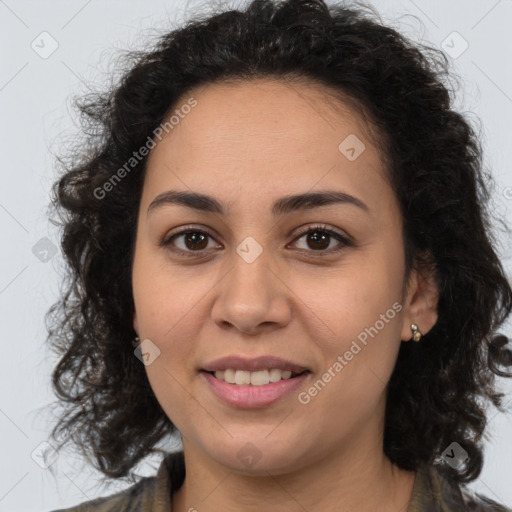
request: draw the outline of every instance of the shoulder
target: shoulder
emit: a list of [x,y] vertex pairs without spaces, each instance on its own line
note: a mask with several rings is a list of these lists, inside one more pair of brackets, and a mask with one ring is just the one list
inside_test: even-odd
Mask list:
[[[440,510],[454,512],[464,512],[468,511],[481,512],[512,512],[511,509],[485,496],[478,494],[462,485],[452,478],[439,466],[431,466],[422,470],[425,486],[431,491]],[[422,512],[430,509],[428,507],[424,509],[419,507],[418,512]]]
[[496,502],[485,496],[463,489],[461,492],[467,510],[478,512],[512,512],[512,509],[505,506]]
[[69,508],[56,510],[51,512],[124,512],[128,510],[135,512],[141,512],[145,511],[144,504],[148,500],[148,496],[153,492],[155,483],[155,477],[146,477],[135,484],[115,494],[106,497],[102,497],[87,501],[75,506]]
[[156,475],[142,478],[139,482],[115,494],[90,500],[70,508],[55,510],[51,512],[169,512],[171,508],[171,495],[174,490],[180,487],[184,480],[185,470],[183,452],[168,453],[161,462]]

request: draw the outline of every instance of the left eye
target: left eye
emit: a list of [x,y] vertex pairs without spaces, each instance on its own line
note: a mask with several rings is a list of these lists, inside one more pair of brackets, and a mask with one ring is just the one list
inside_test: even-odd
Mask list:
[[[319,252],[318,256],[339,252],[343,247],[353,245],[350,239],[342,234],[337,232],[322,225],[313,227],[303,231],[294,239],[295,243],[304,238],[307,244],[313,244],[312,250],[299,248],[308,252]],[[174,252],[188,256],[196,256],[192,253],[200,253],[208,249],[209,238],[214,239],[212,235],[205,231],[196,229],[185,229],[166,238],[162,241],[162,246],[172,246],[171,248]],[[333,238],[339,242],[340,247],[333,250],[326,251],[329,247]],[[175,245],[175,241],[181,239],[184,245],[181,247]]]
[[[344,246],[351,246],[352,242],[345,236],[338,232],[323,226],[316,226],[318,227],[309,228],[298,236],[295,240],[296,241],[306,237],[306,244],[311,242],[317,247],[314,247],[313,252],[320,252],[329,254],[336,253],[343,249]],[[333,250],[325,251],[324,249],[328,248],[333,238],[339,242],[340,247]],[[324,254],[320,254],[321,257]]]

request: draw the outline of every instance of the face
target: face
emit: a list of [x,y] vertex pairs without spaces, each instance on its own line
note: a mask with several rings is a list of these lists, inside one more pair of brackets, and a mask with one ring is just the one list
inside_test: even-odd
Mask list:
[[[176,103],[177,110],[192,96],[196,102],[150,153],[140,207],[132,277],[135,306],[134,327],[150,355],[144,369],[159,403],[182,435],[185,450],[240,472],[285,474],[318,460],[354,455],[362,445],[381,450],[386,385],[393,370],[400,345],[411,338],[410,323],[417,323],[424,334],[437,318],[415,272],[404,297],[404,261],[401,218],[397,200],[386,179],[381,153],[368,137],[357,113],[341,103],[336,110],[316,85],[288,84],[262,79],[232,84],[215,84],[196,89]],[[269,355],[308,370],[297,377],[262,385],[227,383],[205,372],[214,361],[234,355],[248,361]],[[168,191],[204,194],[218,202],[222,210],[205,209],[206,201],[196,202],[196,207],[169,198],[153,202]],[[328,192],[339,194],[337,202],[282,201],[289,196]],[[273,361],[257,363],[254,370],[276,367]],[[240,361],[225,363],[223,368],[242,369]],[[255,384],[266,378],[264,371],[253,377]],[[259,461],[249,468],[246,454]],[[243,383],[248,374],[238,373],[236,380]]]

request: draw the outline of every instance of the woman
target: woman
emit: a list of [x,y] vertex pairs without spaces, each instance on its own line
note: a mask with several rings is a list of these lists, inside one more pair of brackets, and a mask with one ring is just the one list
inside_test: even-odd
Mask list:
[[[67,511],[136,511],[303,510],[413,511],[510,510],[463,487],[481,473],[486,400],[503,407],[493,379],[512,363],[506,337],[495,333],[512,310],[512,290],[494,248],[487,205],[489,195],[479,142],[467,121],[453,109],[446,86],[447,62],[439,51],[415,45],[362,10],[303,0],[282,2],[254,1],[244,9],[199,19],[161,38],[156,48],[138,57],[120,84],[110,92],[82,102],[81,109],[94,128],[82,156],[73,156],[55,187],[54,203],[63,220],[63,249],[71,270],[67,295],[49,311],[54,315],[50,338],[62,355],[52,381],[67,410],[51,435],[76,442],[106,476],[121,478],[152,452],[166,455],[155,477],[146,477],[119,494],[88,502]],[[173,453],[155,446],[177,431],[184,451]]]

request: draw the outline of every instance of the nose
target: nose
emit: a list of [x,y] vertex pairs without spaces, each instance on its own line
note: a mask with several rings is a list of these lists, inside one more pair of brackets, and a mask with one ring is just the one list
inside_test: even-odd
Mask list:
[[285,278],[273,264],[272,259],[263,251],[254,261],[246,260],[234,251],[231,268],[217,286],[218,293],[212,308],[212,318],[219,327],[225,329],[230,327],[244,333],[251,334],[256,334],[285,326],[290,322],[292,310],[292,293],[286,285]]

